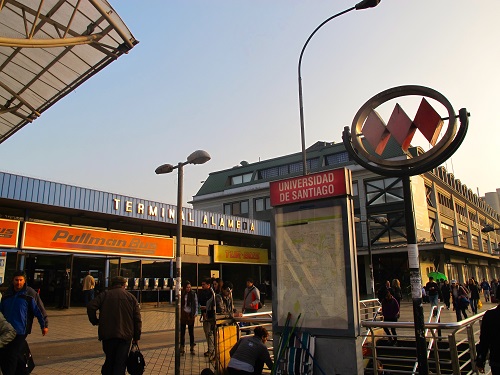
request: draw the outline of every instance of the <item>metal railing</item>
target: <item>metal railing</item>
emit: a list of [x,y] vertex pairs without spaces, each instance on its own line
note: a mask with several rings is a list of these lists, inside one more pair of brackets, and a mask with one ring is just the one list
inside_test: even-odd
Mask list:
[[[415,343],[414,322],[382,322],[381,305],[377,299],[360,300],[359,307],[361,326],[366,330],[362,335],[363,356],[365,365],[365,374],[379,375],[377,364],[381,364],[391,375],[402,374],[418,374],[418,364]],[[425,324],[425,335],[427,342],[427,355],[430,373],[437,375],[451,374],[458,375],[475,374],[476,345],[479,341],[480,325],[484,312],[480,313],[456,323],[440,323],[443,306],[431,308]],[[234,318],[236,322],[246,324],[241,330],[252,332],[255,327],[260,325],[267,328],[272,338],[272,311],[242,315],[244,316]],[[393,328],[397,329],[397,335],[388,335],[384,332],[384,328]],[[389,346],[388,339],[397,337],[398,347]],[[492,374],[488,366],[486,366],[486,374]],[[273,348],[271,345],[270,350],[272,355]],[[390,369],[389,364],[393,365]]]
[[[427,342],[427,355],[429,362],[430,373],[438,375],[445,374],[475,374],[476,345],[479,341],[480,323],[484,312],[478,314],[456,323],[443,323],[439,322],[442,308],[433,307],[425,324],[425,334]],[[413,322],[386,322],[375,320],[363,320],[361,324],[367,330],[366,335],[368,339],[363,342],[363,351],[365,363],[365,374],[378,374],[381,367],[393,374],[418,374],[417,359]],[[389,335],[384,332],[384,328],[397,330],[397,335]],[[390,342],[397,339],[397,348],[391,347]]]

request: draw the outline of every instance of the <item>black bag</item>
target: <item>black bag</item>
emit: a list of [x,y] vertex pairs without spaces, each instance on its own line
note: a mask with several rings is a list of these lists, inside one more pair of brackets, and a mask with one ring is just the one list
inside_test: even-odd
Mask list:
[[35,366],[31,352],[28,344],[25,340],[21,346],[18,359],[18,363],[16,371],[16,375],[25,375],[30,374],[33,370]]
[[131,375],[141,375],[144,373],[146,365],[145,362],[144,357],[140,351],[139,347],[137,343],[133,344],[128,356],[127,363],[127,372]]

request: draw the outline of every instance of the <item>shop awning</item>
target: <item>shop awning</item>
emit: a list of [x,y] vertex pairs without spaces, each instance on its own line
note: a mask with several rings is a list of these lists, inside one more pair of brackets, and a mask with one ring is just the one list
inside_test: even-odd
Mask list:
[[43,112],[80,85],[122,55],[130,50],[138,43],[113,8],[104,0],[0,0],[0,144],[24,126],[38,118]]

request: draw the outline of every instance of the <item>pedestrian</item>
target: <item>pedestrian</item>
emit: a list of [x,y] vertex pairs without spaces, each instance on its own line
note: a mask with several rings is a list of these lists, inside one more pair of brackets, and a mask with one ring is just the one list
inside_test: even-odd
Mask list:
[[[109,289],[104,292],[98,294],[96,298],[89,302],[87,309],[88,318],[92,325],[98,325],[98,337],[102,344],[103,351],[105,354],[106,358],[101,370],[102,375],[110,375],[125,374],[128,355],[131,345],[131,341],[134,345],[140,340],[142,325],[140,307],[136,298],[134,295],[125,290],[127,279],[121,276],[116,276],[111,279],[111,285]],[[97,311],[99,311],[99,316],[97,319]]]
[[492,304],[493,303],[496,303],[499,296],[496,295],[496,292],[499,284],[496,278],[493,278],[490,285],[491,289],[490,295]]
[[15,271],[13,275],[11,286],[3,294],[0,305],[0,311],[4,316],[8,323],[10,323],[16,332],[16,336],[8,345],[3,348],[3,355],[0,356],[0,365],[3,375],[12,375],[21,370],[18,365],[21,356],[26,352],[28,345],[25,338],[31,333],[34,316],[38,320],[43,337],[48,333],[48,318],[42,301],[36,291],[27,285],[26,280],[26,276],[23,271]]
[[228,364],[227,369],[230,375],[261,375],[264,363],[265,363],[270,370],[273,366],[273,362],[270,356],[268,348],[265,344],[268,338],[268,332],[264,327],[259,326],[255,327],[253,336],[246,336],[240,339],[233,347],[230,351],[231,358]]
[[450,307],[450,303],[451,293],[450,286],[448,280],[444,280],[444,282],[442,286],[441,287],[441,294],[443,301],[446,306],[446,307],[448,311]]
[[0,312],[0,357],[6,354],[1,350],[10,343],[16,337],[17,333],[16,331],[9,322],[5,319],[4,315]]
[[220,278],[212,278],[212,289],[214,290],[215,294],[220,294],[222,287],[224,283],[222,279]]
[[186,327],[187,325],[190,341],[190,353],[195,356],[194,328],[195,319],[198,314],[198,298],[196,294],[192,289],[192,284],[188,281],[184,282],[184,287],[181,294],[181,299],[182,307],[181,312],[180,327],[181,331],[180,343],[181,345],[180,352],[182,356],[185,352],[185,339]]
[[[400,307],[395,298],[394,298],[389,290],[386,290],[386,295],[382,302],[382,314],[385,322],[397,322],[399,318],[400,314]],[[385,332],[389,337],[389,344],[397,346],[397,334],[395,326],[390,327],[391,333],[388,327],[383,328]]]
[[213,333],[212,329],[211,322],[208,318],[207,314],[207,310],[206,306],[208,301],[214,294],[214,292],[211,287],[211,278],[207,278],[201,281],[201,290],[199,291],[198,298],[201,313],[200,320],[202,321],[204,333],[206,338],[208,350],[204,354],[205,357],[209,357],[213,356],[214,352],[214,348]]
[[206,304],[208,313],[207,314],[209,319],[213,319],[220,315],[226,318],[232,318],[236,311],[234,308],[233,300],[231,295],[232,291],[233,284],[230,282],[225,282],[223,286],[220,294],[216,294],[215,297],[216,305],[214,310],[213,305],[214,297],[209,299]]
[[83,280],[83,287],[84,301],[86,307],[90,301],[94,299],[95,280],[93,276],[91,275],[90,271],[87,271],[85,278]]
[[[500,375],[500,339],[499,341],[500,333],[500,307],[499,306],[486,311],[482,319],[480,330],[480,341],[476,348],[477,353],[476,366],[479,373],[485,373],[485,363],[489,351],[489,362],[492,375]],[[494,291],[497,296],[500,291],[499,287]]]
[[489,302],[490,301],[491,287],[488,281],[484,278],[483,278],[481,283],[480,286],[480,287],[483,292],[485,300],[485,302]]
[[437,283],[435,282],[433,277],[429,277],[429,280],[425,287],[426,293],[428,295],[430,304],[431,304],[431,309],[435,306],[436,306],[436,310],[434,311],[434,315],[438,314],[437,313],[437,309],[439,306],[439,287]]
[[254,313],[258,312],[260,301],[260,293],[258,289],[254,284],[254,280],[252,278],[248,278],[246,282],[246,288],[244,292],[242,313]]
[[391,284],[389,280],[385,280],[387,281],[382,285],[378,291],[377,296],[378,299],[380,303],[383,301],[386,295],[386,292],[388,289],[391,293],[392,296],[394,293],[391,287]]
[[400,285],[400,281],[397,279],[393,279],[392,284],[393,296],[396,300],[397,301],[399,306],[401,305],[402,295],[402,290]]
[[468,317],[466,312],[469,303],[467,297],[467,292],[463,286],[459,284],[456,280],[451,280],[451,293],[452,297],[453,309],[456,314],[457,322],[462,321],[462,316],[466,318]]
[[467,286],[470,293],[470,298],[469,298],[471,309],[473,313],[473,314],[477,314],[478,304],[478,303],[480,296],[479,292],[479,288],[475,281],[471,278],[470,278]]

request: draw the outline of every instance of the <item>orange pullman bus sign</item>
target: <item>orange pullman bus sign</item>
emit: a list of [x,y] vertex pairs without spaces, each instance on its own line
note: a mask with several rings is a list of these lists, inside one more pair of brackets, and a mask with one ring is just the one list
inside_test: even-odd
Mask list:
[[19,221],[10,220],[4,219],[0,219],[0,247],[16,248],[18,243],[19,227]]
[[26,222],[23,233],[21,248],[26,249],[40,249],[56,251],[65,251],[85,253],[114,255],[123,256],[132,256],[158,258],[173,258],[174,254],[173,247],[173,239],[160,237],[130,234],[106,231],[92,230],[84,228],[79,228]]

